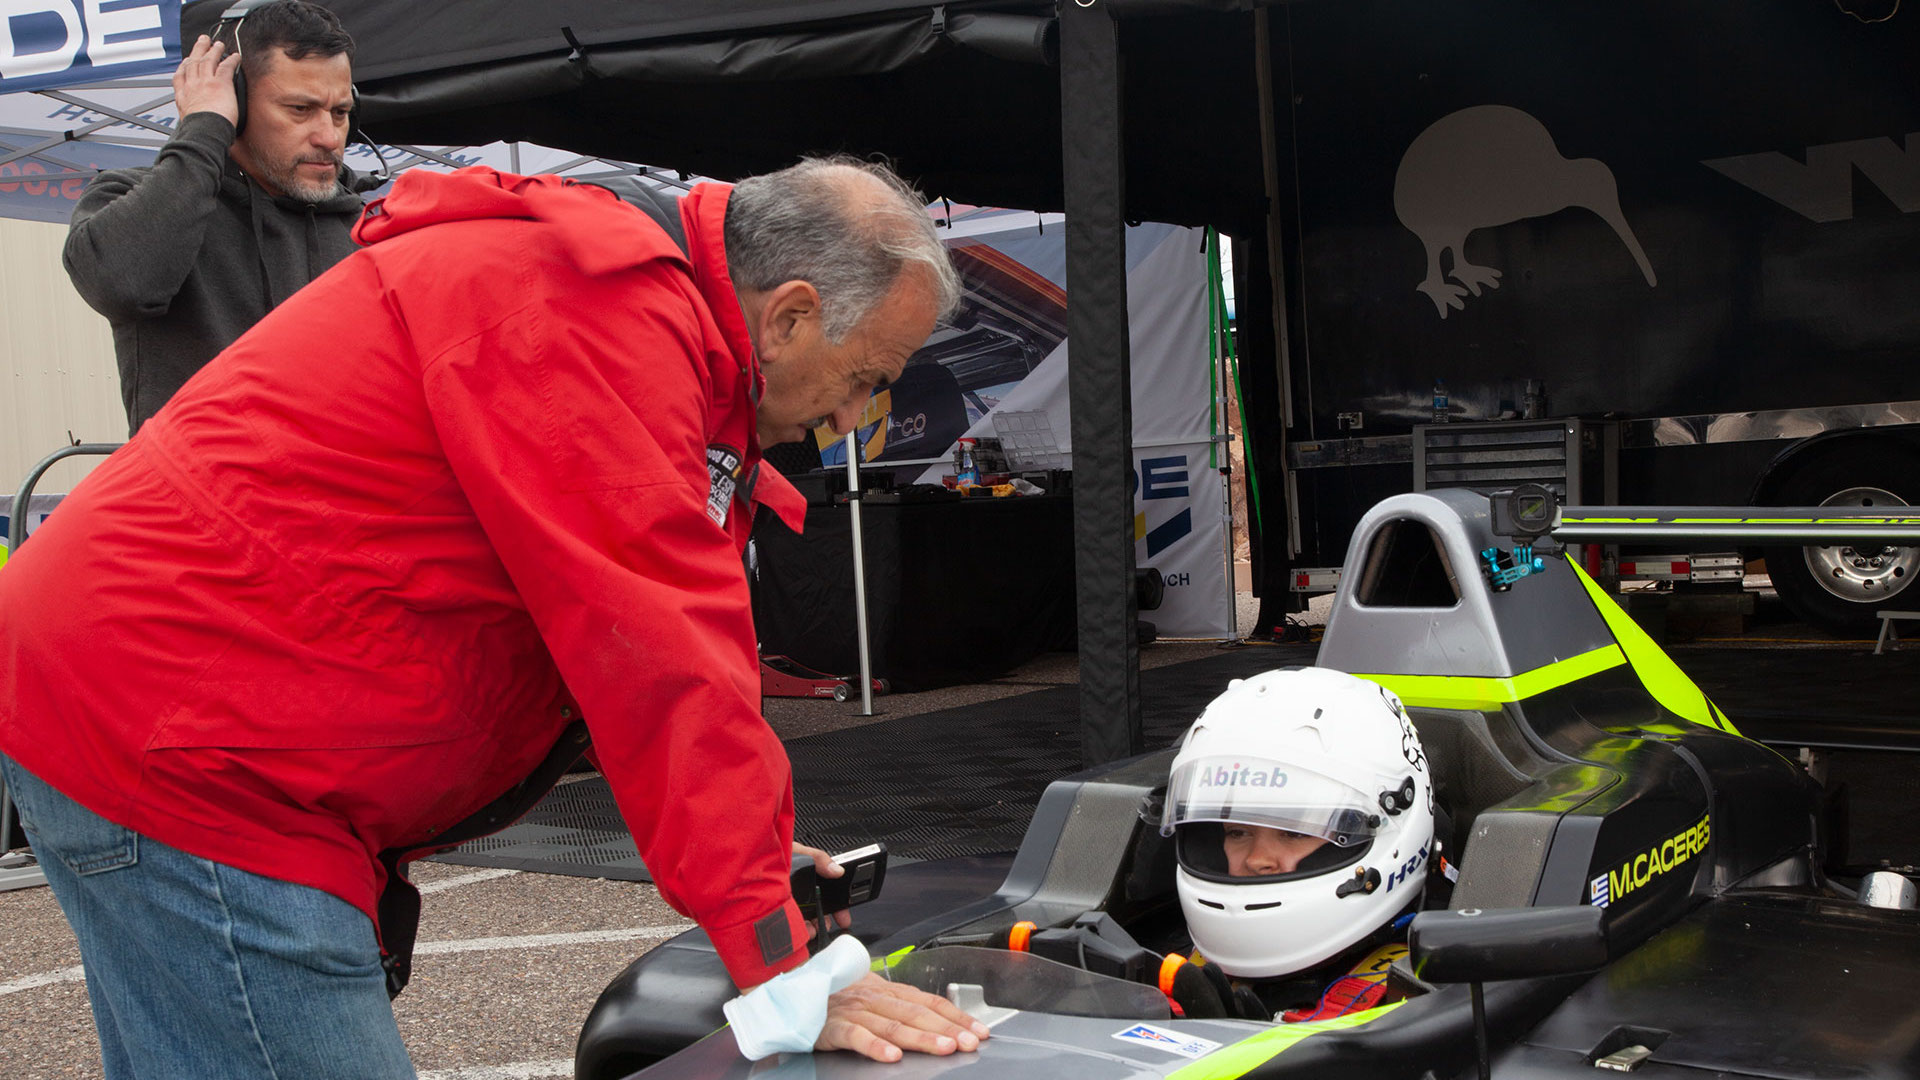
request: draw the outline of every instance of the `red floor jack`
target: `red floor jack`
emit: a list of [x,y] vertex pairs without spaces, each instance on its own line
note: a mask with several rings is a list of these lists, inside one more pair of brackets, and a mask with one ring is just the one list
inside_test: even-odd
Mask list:
[[[767,697],[806,697],[831,698],[837,702],[847,702],[857,690],[857,678],[853,676],[834,676],[803,666],[784,655],[761,656],[762,694]],[[880,696],[889,692],[890,686],[884,678],[872,678],[873,696]]]

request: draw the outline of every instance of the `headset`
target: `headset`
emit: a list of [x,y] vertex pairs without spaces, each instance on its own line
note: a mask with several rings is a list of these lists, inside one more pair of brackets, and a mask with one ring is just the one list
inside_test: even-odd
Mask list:
[[[252,10],[278,0],[238,0],[222,13],[210,36],[214,42],[224,41],[229,47],[232,56],[243,58],[235,67],[233,75],[236,103],[235,138],[244,132],[248,120],[247,88],[240,34],[247,17]],[[348,122],[348,141],[361,141],[374,152],[380,164],[379,169],[358,179],[352,187],[357,193],[371,190],[385,184],[391,177],[391,171],[379,144],[366,135],[359,123],[359,98],[357,86],[350,84],[350,100]]]

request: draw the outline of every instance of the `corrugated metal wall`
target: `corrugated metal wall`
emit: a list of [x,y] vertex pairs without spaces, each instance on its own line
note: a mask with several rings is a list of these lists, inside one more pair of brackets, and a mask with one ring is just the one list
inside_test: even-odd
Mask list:
[[[0,218],[0,488],[0,494],[12,494],[33,464],[68,441],[69,434],[83,442],[122,442],[128,435],[108,322],[85,304],[72,287],[60,260],[66,225]],[[37,493],[66,492],[103,458],[81,457],[59,463],[36,485]]]

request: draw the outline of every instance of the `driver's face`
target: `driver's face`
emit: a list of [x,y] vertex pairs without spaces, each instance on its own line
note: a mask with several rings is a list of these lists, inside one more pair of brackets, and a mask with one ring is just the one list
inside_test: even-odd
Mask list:
[[1223,845],[1230,877],[1263,876],[1293,872],[1304,859],[1326,843],[1323,838],[1266,827],[1228,822],[1225,826]]

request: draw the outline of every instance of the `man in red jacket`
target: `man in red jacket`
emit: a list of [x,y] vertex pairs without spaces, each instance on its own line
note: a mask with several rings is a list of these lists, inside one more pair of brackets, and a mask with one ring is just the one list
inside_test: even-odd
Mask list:
[[[390,877],[378,853],[421,844],[516,785],[579,716],[663,898],[701,923],[739,987],[751,988],[806,960],[806,929],[787,891],[793,805],[785,753],[760,716],[755,641],[740,557],[758,504],[798,524],[798,494],[760,460],[761,446],[855,423],[873,387],[892,379],[958,297],[958,283],[918,196],[884,168],[811,160],[735,186],[701,185],[681,201],[481,168],[444,176],[409,173],[355,227],[363,248],[274,311],[196,375],[140,432],[75,490],[0,575],[0,765],[81,948],[108,1076],[404,1076],[412,1074],[388,1005],[376,904]],[[986,1032],[941,999],[870,980],[836,996],[818,1043],[892,1061],[906,1050],[971,1049]]]

